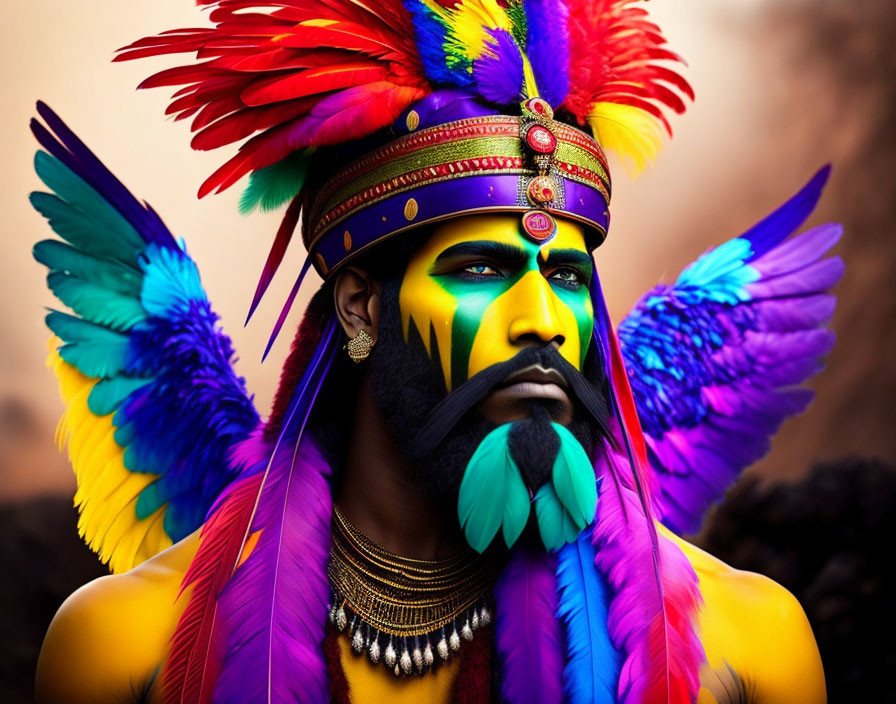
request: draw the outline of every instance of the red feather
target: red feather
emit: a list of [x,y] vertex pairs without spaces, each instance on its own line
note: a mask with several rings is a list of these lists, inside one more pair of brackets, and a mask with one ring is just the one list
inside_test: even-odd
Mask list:
[[412,18],[401,0],[382,0],[374,4],[359,0],[283,0],[260,4],[247,0],[200,0],[200,4],[212,6],[213,28],[176,30],[139,40],[120,50],[117,60],[191,51],[204,62],[161,71],[143,82],[140,87],[182,85],[168,111],[179,119],[195,115],[193,148],[207,150],[247,138],[237,154],[212,174],[200,188],[200,196],[228,188],[249,172],[268,166],[302,147],[331,144],[364,136],[396,119],[404,108],[430,90],[417,52]]
[[197,150],[211,150],[241,140],[259,131],[287,122],[303,115],[313,101],[290,101],[290,102],[248,109],[243,109],[218,120],[202,130],[192,139],[191,146]]
[[179,621],[172,640],[169,656],[163,672],[164,704],[205,704],[211,701],[213,685],[221,664],[213,636],[216,620],[216,602],[219,594],[231,576],[240,558],[262,480],[264,475],[260,473],[238,483],[220,504],[202,529],[199,549],[186,573],[180,593],[192,588],[189,602]]
[[281,263],[299,220],[302,207],[302,200],[301,196],[296,196],[290,204],[278,229],[272,246],[267,258],[247,315],[247,324],[273,278]]
[[414,87],[397,85],[383,81],[348,89],[325,98],[317,104],[302,126],[310,131],[310,143],[324,145],[362,137],[386,126],[398,118],[402,111],[425,94],[423,90]]
[[288,100],[293,100],[313,95],[375,82],[385,80],[389,74],[384,67],[373,62],[360,62],[312,69],[255,82],[240,95],[245,105],[256,106]]
[[681,75],[667,67],[656,65],[657,61],[683,62],[678,55],[664,48],[666,41],[658,27],[646,19],[646,10],[632,5],[640,0],[568,0],[568,16],[570,68],[570,89],[564,105],[583,125],[594,102],[613,102],[638,107],[655,116],[671,131],[662,109],[667,108],[679,113],[684,111],[685,105],[679,93],[693,99],[693,90]]

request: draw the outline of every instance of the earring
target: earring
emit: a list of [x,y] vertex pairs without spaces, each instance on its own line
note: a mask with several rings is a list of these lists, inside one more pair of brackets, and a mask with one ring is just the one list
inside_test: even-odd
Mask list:
[[360,329],[357,335],[353,338],[349,340],[345,347],[351,360],[357,364],[366,359],[369,355],[376,341],[364,330]]

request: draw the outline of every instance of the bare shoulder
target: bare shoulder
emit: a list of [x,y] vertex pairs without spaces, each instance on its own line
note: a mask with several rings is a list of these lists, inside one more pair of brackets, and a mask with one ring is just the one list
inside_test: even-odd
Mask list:
[[65,601],[52,621],[41,650],[36,677],[36,697],[38,704],[72,703],[134,702],[148,697],[166,655],[169,641],[186,602],[186,597],[178,598],[183,577],[198,547],[198,532],[186,538],[127,573],[99,578],[81,587]]
[[804,611],[796,598],[785,588],[763,575],[735,569],[686,541],[668,534],[682,549],[694,568],[698,577],[703,603],[699,618],[701,636],[709,667],[716,672],[733,671],[742,682],[750,702],[774,704],[800,701],[806,704],[823,704],[826,700],[823,670],[815,639]]

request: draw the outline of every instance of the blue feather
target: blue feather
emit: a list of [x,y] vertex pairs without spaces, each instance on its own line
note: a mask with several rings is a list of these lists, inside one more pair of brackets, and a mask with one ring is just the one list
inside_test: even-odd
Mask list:
[[772,213],[740,236],[751,242],[753,251],[752,259],[757,259],[774,247],[799,227],[808,217],[815,208],[830,174],[831,167],[829,163],[820,169],[798,193]]
[[405,0],[405,6],[414,18],[416,44],[426,76],[432,83],[462,87],[472,86],[474,82],[472,74],[463,67],[453,68],[449,66],[449,58],[446,54],[445,47],[447,28],[433,12],[420,0]]
[[500,105],[517,104],[521,100],[524,82],[523,60],[518,46],[510,34],[502,30],[488,30],[493,40],[489,42],[487,51],[473,63],[473,73],[478,93],[488,101]]
[[569,78],[568,74],[569,54],[567,22],[568,10],[565,0],[525,0],[524,4],[527,31],[526,46],[526,54],[531,64],[540,96],[555,107],[563,103],[569,91]]
[[569,704],[614,704],[621,663],[621,656],[612,645],[607,628],[608,606],[612,596],[602,576],[594,565],[595,553],[589,529],[581,533],[576,541],[561,548],[557,554],[558,616],[565,624],[567,657],[564,672],[564,693]]

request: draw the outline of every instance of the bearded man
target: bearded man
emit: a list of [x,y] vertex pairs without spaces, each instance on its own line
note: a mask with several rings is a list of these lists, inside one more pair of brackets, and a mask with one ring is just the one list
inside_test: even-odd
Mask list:
[[49,240],[35,247],[55,293],[81,317],[51,312],[47,324],[64,343],[52,356],[69,408],[64,422],[79,483],[82,531],[117,573],[82,588],[59,609],[42,650],[37,682],[38,702],[664,702],[824,702],[824,678],[811,629],[794,597],[762,576],[734,571],[681,539],[739,471],[764,452],[770,432],[809,401],[799,383],[815,371],[832,339],[821,329],[833,302],[821,293],[840,277],[840,261],[820,258],[839,236],[836,227],[819,228],[781,244],[811,212],[827,176],[826,169],[766,221],[697,260],[673,286],[654,289],[620,328],[624,351],[609,321],[591,253],[607,234],[610,183],[601,143],[644,157],[661,104],[677,108],[688,84],[654,59],[671,59],[657,30],[626,2],[381,2],[292,2],[271,4],[215,2],[214,29],[184,30],[139,41],[123,57],[196,50],[210,61],[157,74],[146,85],[185,84],[174,110],[197,114],[197,146],[209,147],[262,130],[202,188],[205,193],[252,174],[244,202],[289,203],[251,309],[264,293],[300,218],[308,257],[274,335],[312,263],[324,280],[298,331],[270,417],[262,424],[230,366],[230,342],[218,331],[193,263],[151,209],[138,203],[49,109],[40,104],[38,173],[56,195],[35,194],[33,202],[70,246]]

